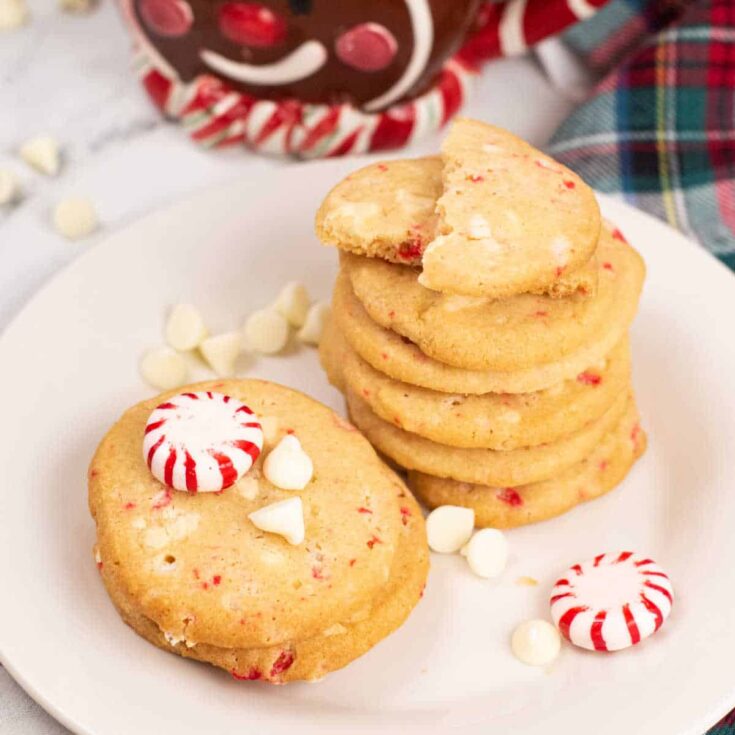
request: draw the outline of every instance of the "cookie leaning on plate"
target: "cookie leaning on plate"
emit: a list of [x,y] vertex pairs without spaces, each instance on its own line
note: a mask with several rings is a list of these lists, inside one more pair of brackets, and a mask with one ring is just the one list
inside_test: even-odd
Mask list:
[[321,242],[358,255],[382,258],[391,262],[410,265],[420,265],[424,248],[435,236],[436,224],[435,205],[442,191],[442,163],[438,155],[424,158],[389,161],[371,164],[348,175],[327,194],[316,215],[315,224],[316,234]]
[[428,288],[450,294],[504,298],[545,288],[567,272],[573,272],[589,261],[596,248],[601,226],[600,212],[593,192],[576,174],[507,131],[473,120],[459,118],[454,121],[442,145],[443,191],[437,202],[438,235],[423,252],[421,283]]
[[[425,248],[439,233],[439,219],[435,208],[443,190],[442,180],[443,162],[439,156],[422,158],[388,161],[371,164],[347,176],[330,191],[317,212],[315,223],[316,234],[321,242],[357,255],[380,258],[398,264],[420,266]],[[576,293],[593,294],[597,284],[597,269],[594,257],[590,257],[576,268],[553,269],[553,274],[542,285],[528,288],[530,292],[545,293],[558,298]]]
[[[265,446],[250,470],[223,491],[194,493],[172,489],[153,477],[143,455],[144,432],[151,413],[160,404],[176,403],[173,391],[128,409],[101,442],[89,470],[89,503],[97,528],[97,552],[102,578],[123,618],[139,633],[160,647],[225,668],[238,677],[279,682],[319,678],[359,656],[401,624],[420,598],[429,564],[422,517],[404,484],[379,460],[367,441],[337,414],[301,393],[262,380],[227,380],[190,386],[185,394],[225,394],[256,412],[247,422],[267,426]],[[302,491],[281,490],[266,479],[262,464],[276,442],[289,433],[297,437],[313,464],[313,478]],[[305,539],[294,545],[255,526],[248,515],[266,506],[295,497],[302,499]]]

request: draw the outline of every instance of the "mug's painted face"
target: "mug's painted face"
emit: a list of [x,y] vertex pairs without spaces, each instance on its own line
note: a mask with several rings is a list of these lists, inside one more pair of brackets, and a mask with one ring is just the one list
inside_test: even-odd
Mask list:
[[377,110],[426,90],[446,59],[457,49],[476,14],[479,0],[278,0],[123,0],[141,33],[165,63],[186,83],[201,74],[216,74],[237,89],[261,98],[278,99],[293,97],[306,102],[324,103],[349,102],[368,110]]

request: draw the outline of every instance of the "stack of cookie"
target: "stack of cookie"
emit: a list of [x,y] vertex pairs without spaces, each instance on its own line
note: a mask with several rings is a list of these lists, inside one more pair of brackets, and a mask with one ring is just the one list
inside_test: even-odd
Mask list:
[[409,485],[429,507],[451,504],[473,507],[479,526],[512,527],[555,516],[616,486],[646,447],[629,381],[631,369],[627,331],[635,313],[646,269],[640,257],[615,227],[603,222],[593,193],[578,176],[511,134],[478,122],[459,119],[452,127],[438,157],[373,164],[347,177],[330,192],[317,214],[317,234],[324,243],[341,248],[341,266],[333,294],[333,315],[322,340],[320,357],[331,381],[345,393],[352,419],[384,456],[408,471]]

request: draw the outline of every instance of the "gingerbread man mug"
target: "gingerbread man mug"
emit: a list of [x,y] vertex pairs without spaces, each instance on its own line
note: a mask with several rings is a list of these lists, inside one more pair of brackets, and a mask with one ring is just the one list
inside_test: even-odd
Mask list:
[[487,58],[523,51],[527,45],[588,15],[606,0],[509,0],[505,3],[471,0],[259,0],[120,0],[123,14],[134,35],[137,52],[136,67],[150,96],[168,117],[180,122],[195,141],[212,148],[239,144],[266,153],[308,158],[393,149],[407,144],[420,135],[438,129],[462,106],[470,81]]

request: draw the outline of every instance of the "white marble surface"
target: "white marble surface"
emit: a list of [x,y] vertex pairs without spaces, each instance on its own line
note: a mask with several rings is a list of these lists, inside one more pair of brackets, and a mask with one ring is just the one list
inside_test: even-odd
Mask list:
[[[283,165],[239,151],[212,153],[195,148],[176,128],[160,120],[130,70],[129,40],[112,1],[105,0],[91,16],[69,16],[57,10],[54,0],[29,0],[33,20],[21,30],[0,34],[0,167],[10,167],[22,180],[25,198],[13,208],[0,208],[0,331],[43,283],[78,254],[102,241],[108,233],[152,210],[198,190],[243,176],[256,175],[259,167]],[[572,107],[552,86],[530,58],[492,63],[478,84],[466,113],[503,125],[540,144],[546,140]],[[11,735],[35,735],[66,732],[21,692],[4,670],[0,669],[0,733]],[[66,194],[88,195],[96,203],[102,224],[99,231],[83,243],[71,244],[55,234],[50,225],[50,210]],[[63,144],[64,164],[59,178],[46,178],[30,170],[16,155],[17,148],[28,136],[49,132]],[[425,140],[414,152],[436,149],[437,138]]]

